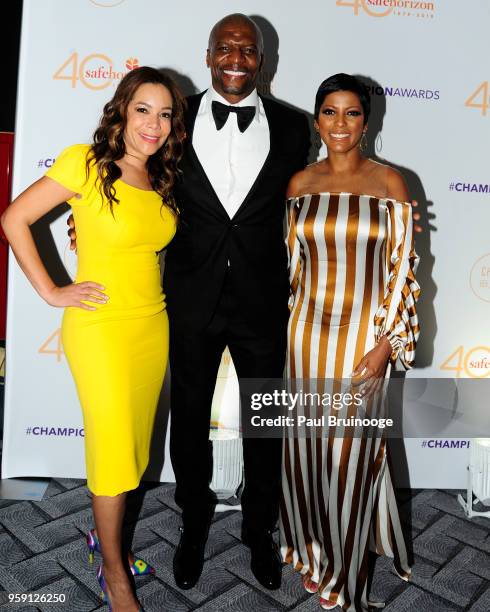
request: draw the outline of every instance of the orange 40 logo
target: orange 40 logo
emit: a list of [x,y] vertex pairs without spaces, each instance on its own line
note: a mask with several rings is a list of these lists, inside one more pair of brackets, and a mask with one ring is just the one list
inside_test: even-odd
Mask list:
[[472,378],[486,378],[490,376],[490,347],[486,346],[476,346],[466,350],[464,346],[460,346],[441,364],[440,369],[442,370],[455,372],[455,378],[465,377]]
[[57,362],[61,362],[62,358],[64,354],[61,335],[61,330],[62,329],[58,328],[51,334],[41,346],[38,350],[39,353],[45,355],[54,355]]
[[353,9],[354,14],[357,16],[361,10],[371,16],[376,17],[384,17],[390,14],[393,10],[393,6],[389,7],[384,10],[376,10],[370,5],[369,0],[336,0],[336,6],[348,7]]
[[126,58],[124,69],[120,70],[115,69],[113,60],[105,54],[99,53],[93,53],[80,58],[78,52],[73,52],[62,64],[53,75],[54,80],[70,81],[72,89],[76,87],[78,83],[92,90],[101,90],[106,88],[115,82],[121,80],[127,72],[138,67],[138,59],[133,57]]
[[477,88],[467,99],[465,102],[465,106],[472,108],[480,109],[481,115],[486,117],[487,111],[490,107],[489,82],[484,80]]

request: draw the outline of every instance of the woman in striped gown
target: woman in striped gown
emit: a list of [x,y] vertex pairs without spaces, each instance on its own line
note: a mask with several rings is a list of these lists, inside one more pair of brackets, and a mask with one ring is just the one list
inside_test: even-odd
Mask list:
[[[341,379],[355,378],[363,391],[369,416],[379,416],[385,408],[383,389],[392,364],[398,359],[406,369],[413,365],[415,345],[419,332],[415,306],[420,290],[414,275],[418,259],[413,249],[411,205],[403,177],[396,170],[362,156],[370,107],[369,93],[358,79],[341,73],[323,81],[317,93],[315,105],[315,127],[328,150],[328,156],[292,177],[288,190],[288,243],[292,294],[288,338],[287,374],[292,388],[298,380],[311,391],[338,391]],[[379,607],[367,600],[369,550],[393,557],[395,570],[402,579],[409,580],[410,570],[388,462],[386,440],[380,430],[356,432],[346,427],[301,428],[289,428],[284,445],[283,492],[281,506],[281,558],[301,573],[306,590],[319,593],[321,608],[355,611]],[[346,407],[338,415],[359,416],[361,408]]]

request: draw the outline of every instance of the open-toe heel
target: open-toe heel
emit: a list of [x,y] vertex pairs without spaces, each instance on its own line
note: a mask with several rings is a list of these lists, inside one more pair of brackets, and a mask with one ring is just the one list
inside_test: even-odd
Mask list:
[[337,607],[337,603],[330,600],[325,599],[321,597],[320,598],[320,606],[322,609],[329,610],[333,609]]
[[318,592],[318,584],[312,581],[310,577],[306,574],[302,576],[302,580],[303,584],[305,590],[309,593],[313,594],[317,592]]

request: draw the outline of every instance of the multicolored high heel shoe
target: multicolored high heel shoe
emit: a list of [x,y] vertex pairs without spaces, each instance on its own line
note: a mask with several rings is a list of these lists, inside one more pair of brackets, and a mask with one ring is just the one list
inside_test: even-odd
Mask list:
[[101,589],[100,596],[103,602],[107,604],[109,612],[112,612],[112,607],[108,596],[107,589],[107,585],[102,569],[102,564],[97,571],[96,577]]
[[[107,604],[109,612],[112,612],[112,608],[108,594],[107,589],[107,585],[104,574],[103,575],[102,565],[98,568],[96,576],[100,586],[101,592],[100,596],[103,602],[103,603]],[[138,608],[138,612],[145,612],[141,606]]]
[[[152,574],[155,574],[155,568],[140,558],[134,556],[134,563],[129,563],[131,574],[134,576],[140,576]],[[96,552],[101,553],[100,544],[95,529],[91,529],[87,534],[86,539],[89,552],[89,563],[92,564],[94,560],[94,553]]]

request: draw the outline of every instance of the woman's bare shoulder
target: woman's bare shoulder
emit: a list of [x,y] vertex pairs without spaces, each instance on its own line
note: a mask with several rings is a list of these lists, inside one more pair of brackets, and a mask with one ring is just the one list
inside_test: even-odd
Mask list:
[[309,165],[302,170],[295,173],[291,178],[288,185],[287,194],[288,198],[300,196],[312,192],[312,187],[316,181],[320,170],[319,162],[316,162]]
[[392,167],[388,167],[387,172],[387,196],[401,202],[409,202],[410,198],[409,191],[403,174],[398,170]]
[[403,174],[395,168],[385,163],[384,163],[370,159],[369,162],[370,162],[373,173],[383,185],[386,196],[388,198],[403,202],[409,201],[409,192]]

